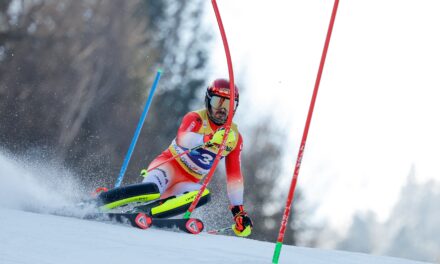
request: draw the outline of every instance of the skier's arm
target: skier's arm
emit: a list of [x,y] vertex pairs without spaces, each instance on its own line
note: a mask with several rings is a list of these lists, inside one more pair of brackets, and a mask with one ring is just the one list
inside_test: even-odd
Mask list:
[[244,209],[243,202],[243,191],[244,187],[243,178],[241,172],[241,152],[243,144],[243,140],[241,134],[239,134],[239,138],[237,146],[226,158],[227,186],[228,194],[231,206],[230,208],[235,222],[233,229],[234,233],[238,236],[246,236],[250,235],[253,225],[252,220]]
[[197,133],[203,124],[201,117],[195,112],[191,112],[185,115],[179,128],[177,133],[176,142],[180,146],[187,148],[193,148],[204,144],[207,140],[206,135]]
[[[198,114],[193,112],[191,112],[185,115],[179,128],[177,134],[176,141],[179,146],[190,149],[199,146],[206,143],[215,144],[220,144],[222,143],[225,131],[224,128],[221,128],[212,134],[206,135],[199,133],[197,133],[203,124],[202,120]],[[227,139],[227,143],[231,142],[235,140],[235,135],[233,131],[230,131]]]

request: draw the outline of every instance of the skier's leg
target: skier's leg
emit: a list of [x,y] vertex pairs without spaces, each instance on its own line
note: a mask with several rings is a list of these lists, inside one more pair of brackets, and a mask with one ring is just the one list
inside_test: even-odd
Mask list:
[[[177,163],[169,162],[149,172],[140,184],[137,184],[119,187],[99,194],[97,198],[98,204],[100,208],[105,210],[112,209],[134,202],[150,202],[159,199],[169,186],[173,185],[180,180],[173,176],[179,171],[177,167]],[[170,154],[163,153],[150,163],[150,167],[156,164],[168,159]]]
[[200,190],[201,186],[201,184],[189,181],[183,181],[179,182],[170,187],[163,195],[163,197],[176,196],[180,196],[180,195],[194,191],[196,191]]
[[154,200],[160,197],[159,189],[155,184],[149,183],[143,183],[139,184],[134,184],[116,188],[105,192],[101,192],[96,199],[97,205],[103,210],[108,210],[116,208],[130,203],[137,202],[146,202]]
[[[198,182],[199,180],[189,174],[174,160],[164,164],[149,172],[143,182],[153,184],[157,186],[161,195],[160,200],[151,203],[143,206],[136,207],[137,210],[147,213],[155,217],[161,218],[174,216],[186,212],[186,211],[194,200],[201,186]],[[200,206],[207,203],[210,198],[210,194],[207,188],[203,193],[197,206]],[[150,168],[164,159],[168,159],[170,154],[165,152],[150,164]]]
[[162,195],[168,187],[170,184],[170,180],[172,179],[172,175],[166,167],[164,166],[165,167],[160,167],[153,170],[149,172],[147,177],[144,178],[142,182],[144,183],[148,183],[156,185],[160,194]]
[[178,176],[180,171],[179,168],[179,164],[175,160],[164,163],[168,159],[173,156],[168,152],[164,152],[152,161],[149,166],[148,169],[162,163],[160,166],[148,172],[142,182],[147,183],[155,184],[158,188],[162,199],[164,194],[170,186],[172,186],[182,180]]
[[[186,212],[197,195],[200,189],[201,185],[197,183],[191,182],[185,181],[187,182],[180,182],[171,187],[165,194],[173,194],[173,196],[169,196],[156,206],[151,208],[149,213],[154,217],[162,218],[175,216]],[[197,207],[201,206],[205,204],[210,201],[210,193],[208,189],[205,189],[197,205]]]

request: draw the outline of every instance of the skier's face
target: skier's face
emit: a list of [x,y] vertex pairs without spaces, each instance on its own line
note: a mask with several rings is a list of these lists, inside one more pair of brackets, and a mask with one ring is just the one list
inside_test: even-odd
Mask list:
[[[227,98],[216,95],[213,95],[210,100],[209,103],[210,106],[209,109],[211,116],[212,120],[217,124],[224,124],[228,118],[229,108],[229,99]],[[236,110],[239,101],[235,101],[234,107]]]
[[217,121],[218,120],[222,122],[222,123],[226,122],[227,118],[228,112],[225,108],[215,108],[213,107],[212,109],[213,115]]
[[[212,113],[215,119],[221,121],[222,123],[226,122],[227,117],[229,112],[230,104],[230,102],[228,98],[226,98],[218,96],[212,96],[210,102],[212,110]],[[236,101],[234,107],[236,107],[237,102]]]

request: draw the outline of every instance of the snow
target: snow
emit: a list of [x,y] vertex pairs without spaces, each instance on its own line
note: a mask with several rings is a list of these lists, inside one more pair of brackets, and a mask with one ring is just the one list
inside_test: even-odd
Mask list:
[[[117,263],[182,263],[271,263],[274,247],[273,243],[257,241],[249,239],[203,233],[198,235],[194,235],[166,230],[153,229],[143,230],[120,224],[108,222],[100,222],[52,215],[27,212],[15,209],[0,207],[0,263],[5,264],[27,263],[34,264],[38,263],[51,264],[104,263],[108,264]],[[408,260],[386,257],[373,256],[365,254],[297,247],[284,245],[281,254],[279,263],[307,263],[368,264],[372,263],[381,264],[398,264],[423,263]]]
[[[271,263],[275,245],[271,243],[242,238],[209,234],[204,233],[197,235],[154,229],[142,230],[116,223],[91,221],[52,215],[48,213],[63,208],[87,193],[69,172],[64,168],[55,166],[46,162],[32,162],[33,158],[22,160],[0,152],[0,264],[38,264],[103,263],[107,264],[118,263],[150,262],[161,263]],[[374,256],[366,254],[288,246],[283,245],[279,263],[300,263],[371,264],[399,264],[422,263],[403,259]],[[85,212],[77,211],[71,213],[78,215]]]

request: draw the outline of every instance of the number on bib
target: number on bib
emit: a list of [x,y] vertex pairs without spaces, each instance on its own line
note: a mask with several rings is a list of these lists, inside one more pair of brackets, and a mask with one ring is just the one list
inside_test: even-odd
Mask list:
[[198,159],[202,164],[209,165],[214,158],[210,155],[205,153],[201,155],[204,158],[202,159]]

